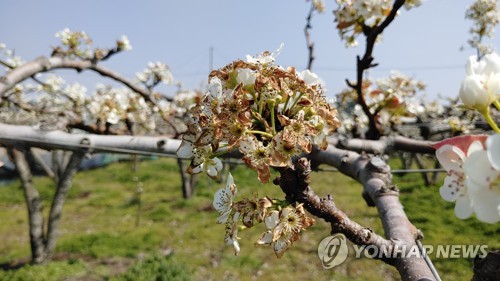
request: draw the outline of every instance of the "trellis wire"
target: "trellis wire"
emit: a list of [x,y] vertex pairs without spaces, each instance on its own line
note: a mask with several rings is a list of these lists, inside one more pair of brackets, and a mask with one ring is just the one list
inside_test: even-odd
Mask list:
[[[177,158],[177,155],[168,153],[156,152],[149,151],[128,149],[84,144],[71,144],[63,142],[51,141],[50,142],[38,139],[18,137],[13,138],[8,136],[0,136],[0,140],[1,139],[12,141],[20,141],[33,142],[40,143],[48,145],[52,144],[68,148],[78,149],[78,148],[87,150],[92,149],[99,150],[99,153],[112,153],[127,154],[148,156],[152,156],[170,158]],[[393,174],[414,173],[437,172],[447,172],[443,169],[396,169],[391,171]],[[241,165],[245,164],[243,161],[234,159],[222,159],[223,163]],[[338,170],[334,168],[327,167],[325,168],[318,168],[317,171],[334,172],[338,172]]]

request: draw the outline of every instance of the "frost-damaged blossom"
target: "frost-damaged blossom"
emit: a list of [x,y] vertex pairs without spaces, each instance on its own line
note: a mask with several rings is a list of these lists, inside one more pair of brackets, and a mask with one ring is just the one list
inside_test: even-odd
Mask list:
[[216,210],[220,215],[218,219],[217,218],[217,223],[226,224],[226,233],[224,239],[227,245],[233,246],[235,250],[235,256],[240,252],[240,248],[237,235],[238,231],[238,223],[240,216],[241,212],[235,212],[233,200],[237,192],[237,188],[232,177],[231,173],[229,173],[227,178],[226,187],[220,189],[215,193],[214,198],[213,205]]
[[202,155],[204,159],[211,158],[220,147],[225,146],[227,150],[238,149],[243,153],[243,161],[251,168],[257,171],[259,180],[264,184],[270,180],[270,167],[278,167],[291,166],[291,158],[304,152],[309,153],[313,145],[318,145],[321,149],[326,149],[326,136],[332,133],[340,124],[337,118],[336,110],[330,107],[324,95],[321,81],[317,75],[309,71],[298,72],[292,67],[285,69],[275,64],[275,58],[280,52],[281,47],[275,53],[265,52],[256,56],[247,56],[247,62],[238,60],[210,74],[208,89],[200,104],[192,107],[188,113],[191,119],[188,133],[184,135],[183,142],[179,151],[184,157],[192,158],[190,171],[199,171],[194,168],[202,163],[194,158],[194,152],[205,146],[207,154]]
[[217,222],[222,224],[227,222],[229,214],[231,213],[233,205],[233,199],[237,192],[237,188],[234,182],[233,176],[229,173],[227,178],[226,187],[220,189],[215,193],[214,198],[213,205],[217,212],[219,212],[220,216],[217,220]]
[[272,201],[267,197],[260,199],[255,198],[251,199],[245,199],[241,201],[236,202],[234,207],[236,211],[242,214],[242,220],[243,224],[247,227],[252,227],[254,224],[254,220],[258,222],[263,222],[265,217],[267,213],[267,209],[273,205]]
[[486,150],[484,146],[486,136],[466,136],[458,137],[446,140],[437,144],[436,156],[443,167],[448,173],[443,185],[440,189],[441,196],[447,201],[456,202],[455,209],[455,215],[461,219],[469,218],[474,212],[479,220],[484,222],[493,223],[500,221],[500,171],[496,166],[499,161],[496,157],[500,148],[500,144],[498,140],[498,135],[488,137],[486,141]]
[[265,219],[265,223],[268,229],[267,231],[263,233],[261,237],[257,242],[258,245],[270,245],[272,246],[277,257],[280,258],[288,248],[291,245],[300,238],[299,233],[316,223],[314,219],[307,216],[304,211],[302,204],[300,204],[295,207],[287,207],[279,211],[272,211]]

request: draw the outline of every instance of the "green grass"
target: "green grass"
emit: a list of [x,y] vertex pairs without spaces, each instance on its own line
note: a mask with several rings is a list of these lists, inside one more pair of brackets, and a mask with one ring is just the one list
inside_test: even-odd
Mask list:
[[[255,246],[254,243],[265,229],[263,224],[240,232],[242,253],[235,258],[232,248],[224,246],[224,226],[214,223],[218,215],[211,206],[214,192],[224,184],[200,176],[195,196],[188,200],[183,200],[176,163],[172,158],[140,162],[137,175],[143,183],[139,226],[136,226],[138,210],[137,183],[133,179],[130,163],[117,163],[101,169],[81,172],[76,175],[64,209],[56,251],[55,261],[43,266],[25,266],[18,269],[0,270],[0,280],[226,280],[330,280],[400,280],[395,269],[378,261],[349,258],[347,262],[333,269],[324,270],[317,256],[317,244],[330,234],[329,225],[320,220],[303,234],[281,259],[277,259],[270,247]],[[410,174],[403,177],[394,177],[401,191],[401,200],[410,219],[425,235],[424,244],[488,244],[491,249],[500,249],[499,226],[480,223],[474,218],[462,221],[453,216],[453,204],[441,200],[437,186],[424,187],[418,174]],[[21,189],[18,182],[0,188],[0,264],[16,264],[28,261],[30,253],[27,226],[27,214]],[[338,206],[354,220],[383,235],[382,227],[376,210],[367,206],[361,198],[362,187],[352,180],[337,173],[323,172],[312,174],[312,185],[320,196],[332,194]],[[280,189],[272,184],[262,185],[257,180],[255,172],[238,165],[232,172],[238,187],[238,198],[257,194],[284,199]],[[470,280],[472,262],[466,259],[433,259],[442,277],[448,280]],[[44,213],[48,213],[50,200],[54,188],[50,179],[41,177],[34,180],[44,200]]]

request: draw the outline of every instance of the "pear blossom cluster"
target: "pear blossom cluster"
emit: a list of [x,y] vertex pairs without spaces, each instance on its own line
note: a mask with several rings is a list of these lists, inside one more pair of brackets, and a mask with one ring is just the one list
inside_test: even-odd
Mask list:
[[495,223],[500,222],[500,134],[496,134],[489,136],[484,136],[471,135],[452,138],[441,142],[436,145],[436,156],[440,163],[448,174],[444,181],[443,185],[439,191],[443,199],[450,202],[455,202],[455,214],[458,218],[463,219],[469,218],[474,213],[479,221],[490,223]]
[[221,162],[217,157],[222,147],[226,151],[239,149],[247,166],[257,171],[258,178],[263,184],[270,180],[270,167],[284,167],[292,165],[292,158],[303,153],[310,153],[314,144],[324,150],[327,145],[326,137],[340,125],[336,111],[326,102],[321,82],[317,75],[307,70],[299,73],[292,67],[285,69],[274,63],[275,54],[265,52],[255,57],[247,56],[247,61],[238,60],[210,74],[209,79],[208,91],[203,98],[201,104],[191,108],[187,134],[183,134],[183,140],[177,152],[178,157],[191,159],[189,172],[196,173],[204,171],[211,177],[217,177],[222,167]]
[[[371,114],[376,115],[376,120],[383,128],[384,134],[388,134],[392,124],[400,124],[404,122],[411,122],[415,117],[420,115],[426,111],[422,101],[416,99],[417,94],[425,92],[425,84],[421,81],[417,80],[395,71],[393,71],[389,77],[379,79],[375,81],[367,79],[363,82],[363,96]],[[347,88],[337,95],[335,103],[340,110],[339,114],[342,121],[342,127],[339,131],[345,134],[349,132],[354,132],[357,136],[367,129],[368,119],[361,106],[358,102],[357,94],[355,90],[351,88]]]
[[[3,95],[0,104],[0,122],[37,126],[45,130],[69,130],[76,128],[100,132],[107,132],[112,128],[116,133],[125,132],[137,134],[146,134],[154,132],[161,134],[173,134],[172,130],[178,131],[185,127],[182,121],[191,102],[183,101],[186,90],[179,90],[179,97],[172,102],[165,97],[152,91],[153,87],[160,82],[170,85],[174,83],[174,78],[167,65],[161,62],[148,63],[148,67],[137,75],[145,77],[144,81],[136,81],[143,84],[151,91],[156,103],[152,104],[146,101],[144,97],[126,87],[121,88],[102,85],[97,85],[95,90],[89,91],[79,83],[68,83],[62,77],[52,74],[45,75],[39,74],[35,75],[35,80],[17,84],[14,88]],[[53,55],[76,59],[95,59],[89,47],[92,41],[84,31],[76,32],[66,29],[55,34],[61,41],[61,45],[54,48]],[[0,60],[8,71],[24,63],[23,59],[17,56],[3,44],[0,44]],[[97,48],[93,51],[102,50],[103,55],[132,49],[128,37],[122,36],[117,42],[116,47],[106,50]]]
[[136,73],[136,77],[138,81],[145,85],[146,87],[151,88],[155,86],[159,83],[162,82],[168,85],[174,84],[174,79],[172,74],[170,70],[166,64],[161,62],[149,62],[148,67],[141,72]]
[[231,174],[229,173],[225,187],[218,190],[214,196],[213,206],[218,213],[217,223],[221,224],[225,224],[225,236],[224,240],[227,245],[233,247],[236,255],[240,253],[240,247],[238,233],[241,223],[243,228],[250,228],[257,224],[265,222],[266,230],[256,242],[257,245],[270,245],[279,259],[291,245],[300,238],[300,233],[314,224],[316,220],[307,216],[302,205],[298,204],[294,206],[285,201],[273,200],[267,197],[259,198],[255,196],[251,199],[246,198],[239,201],[235,201],[235,196],[237,193],[237,187]]
[[[359,45],[355,38],[363,32],[363,26],[374,27],[380,24],[389,14],[391,12],[394,1],[390,0],[336,0],[338,5],[338,9],[334,11],[335,18],[341,39],[344,40],[347,47],[353,47]],[[404,5],[407,10],[421,5],[421,0],[407,0]]]
[[323,13],[325,10],[325,5],[323,0],[312,0],[313,6],[316,11],[320,13]]
[[53,56],[59,56],[71,58],[89,59],[96,60],[103,60],[118,52],[132,50],[132,47],[127,36],[123,35],[116,42],[116,46],[109,49],[95,48],[91,49],[92,40],[85,31],[73,31],[68,28],[66,28],[58,32],[54,35],[60,40],[61,44],[53,49]]
[[469,32],[471,33],[472,37],[468,41],[469,45],[477,49],[480,57],[492,52],[492,46],[483,43],[483,38],[487,37],[492,38],[494,34],[494,30],[500,21],[500,15],[497,6],[497,0],[477,0],[467,8],[465,17],[473,21],[473,25]]
[[5,64],[6,70],[11,70],[9,69],[15,68],[25,63],[25,62],[20,56],[16,56],[12,50],[7,48],[6,44],[2,43],[0,43],[0,57],[2,57],[3,61],[6,65]]

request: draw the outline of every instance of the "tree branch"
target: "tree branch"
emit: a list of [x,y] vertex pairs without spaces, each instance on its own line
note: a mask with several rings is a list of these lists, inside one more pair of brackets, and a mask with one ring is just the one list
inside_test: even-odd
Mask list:
[[[91,70],[101,75],[112,79],[124,85],[142,96],[146,100],[155,105],[158,103],[155,98],[148,89],[142,88],[134,84],[126,78],[115,72],[102,66],[96,64],[89,60],[75,60],[58,57],[52,57],[48,58],[44,57],[40,57],[32,61],[26,63],[10,71],[0,78],[0,96],[2,96],[17,84],[33,76],[38,73],[46,72],[55,69],[73,69],[79,72],[85,70]],[[165,98],[171,102],[172,98]]]
[[393,137],[384,137],[377,140],[354,139],[348,138],[333,138],[329,140],[330,143],[335,145],[336,147],[352,151],[360,152],[364,152],[376,154],[385,154],[396,151],[417,153],[430,154],[434,154],[435,150],[432,146],[435,142],[421,140],[417,140],[401,136],[395,136]]
[[309,11],[308,15],[306,19],[306,24],[304,28],[304,33],[306,41],[306,45],[308,49],[308,60],[307,69],[311,70],[312,69],[312,65],[315,58],[314,55],[314,44],[311,39],[310,36],[310,30],[312,29],[311,22],[312,16],[315,9],[314,2],[315,1],[311,1],[311,7]]
[[24,145],[28,147],[37,147],[50,150],[59,149],[73,151],[90,148],[94,152],[103,152],[133,154],[140,154],[146,152],[159,153],[167,155],[175,156],[178,147],[180,146],[181,140],[172,139],[165,137],[139,136],[117,136],[86,134],[72,134],[60,131],[44,131],[35,129],[29,126],[13,125],[0,123],[0,144],[5,146],[20,145]]
[[[386,238],[400,245],[405,245],[407,249],[413,247],[417,247],[416,240],[422,238],[420,231],[411,223],[407,217],[399,200],[399,194],[397,188],[392,184],[390,168],[383,160],[377,157],[371,158],[349,151],[343,150],[330,146],[325,151],[315,150],[309,156],[315,165],[324,164],[333,166],[346,175],[351,177],[361,183],[364,187],[363,195],[369,206],[375,206],[381,218]],[[433,281],[435,278],[423,258],[399,258],[394,260],[394,265],[400,273],[401,277],[405,280],[423,280],[425,277]]]
[[372,55],[375,43],[377,38],[394,19],[398,11],[402,6],[406,0],[395,0],[394,4],[390,13],[380,25],[373,27],[369,27],[363,24],[363,32],[366,37],[366,45],[365,52],[362,59],[357,55],[357,82],[354,88],[358,95],[358,101],[369,120],[369,129],[367,133],[367,138],[372,139],[378,139],[381,134],[375,119],[376,115],[371,113],[363,95],[363,81],[364,71],[377,65],[372,63],[374,59]]

